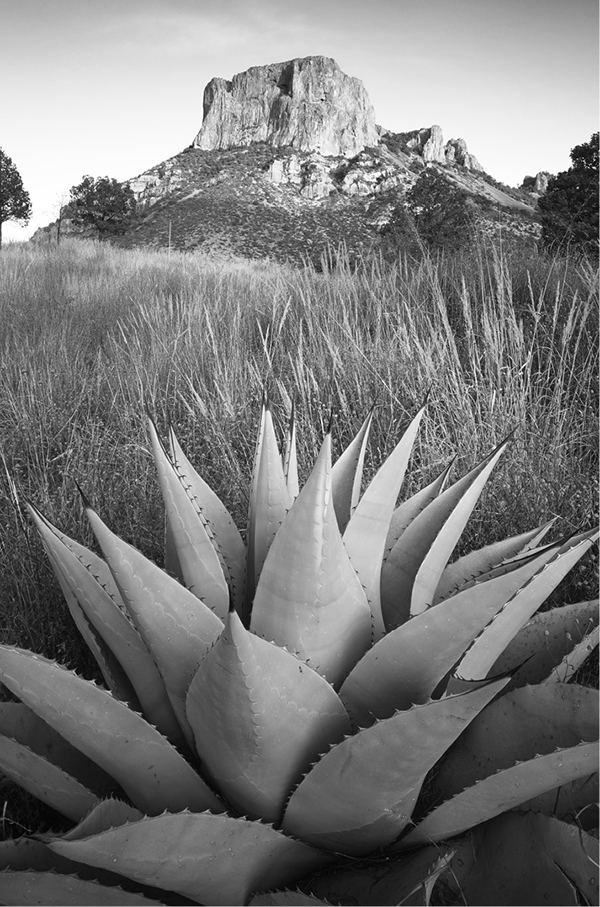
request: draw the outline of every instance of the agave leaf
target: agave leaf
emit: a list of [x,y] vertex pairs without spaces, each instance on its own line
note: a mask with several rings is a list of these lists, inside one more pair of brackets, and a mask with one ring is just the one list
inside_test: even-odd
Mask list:
[[96,660],[106,684],[116,696],[133,707],[140,708],[135,693],[121,665],[91,624],[69,583],[62,563],[63,557],[58,541],[64,541],[67,545],[67,537],[62,535],[36,508],[29,504],[28,508],[40,535],[43,546],[52,566],[73,620],[82,637]]
[[106,799],[98,801],[86,816],[69,831],[57,833],[52,832],[44,833],[36,832],[36,840],[41,841],[47,844],[55,840],[79,840],[115,827],[138,821],[144,817],[144,813],[122,800],[110,797]]
[[551,529],[555,524],[558,518],[559,517],[554,517],[540,526],[539,529],[538,534],[525,545],[523,549],[523,553],[531,550],[541,545],[541,544]]
[[202,658],[224,628],[221,620],[200,600],[152,562],[109,530],[94,511],[88,506],[86,513],[132,619],[144,642],[158,665],[173,709],[188,743],[192,744],[193,736],[185,714],[185,696],[192,678]]
[[548,531],[554,520],[545,525],[515,536],[494,543],[468,553],[447,566],[444,570],[437,587],[433,603],[435,604],[460,590],[463,585],[469,581],[484,577],[489,571],[528,548],[529,544],[540,537],[544,530]]
[[115,778],[136,806],[146,813],[155,814],[167,808],[175,810],[185,808],[222,810],[223,805],[183,758],[155,728],[109,693],[54,662],[20,649],[0,645],[0,680],[29,707],[68,741]]
[[99,798],[115,791],[115,780],[70,744],[59,734],[23,703],[11,702],[1,702],[0,707],[0,733],[26,747],[77,780]]
[[53,869],[57,869],[62,872],[74,872],[78,864],[73,861],[68,861],[53,853],[42,841],[24,836],[17,838],[0,841],[0,871],[9,868],[14,870],[33,869],[40,871],[45,871]]
[[242,615],[245,625],[249,625],[252,602],[258,578],[256,574],[255,565],[257,548],[256,525],[258,515],[259,495],[258,481],[259,471],[259,464],[261,460],[264,441],[266,423],[267,401],[266,396],[263,392],[263,398],[261,408],[261,414],[255,447],[250,489],[246,541],[247,547],[245,580],[244,585],[244,605]]
[[[596,873],[591,871],[597,848],[597,841],[572,826],[533,813],[521,814],[508,812],[478,826],[459,847],[448,881],[464,903],[486,905],[542,904],[565,905],[587,903],[598,903]],[[575,886],[585,895],[586,901],[579,900]]]
[[138,821],[143,818],[143,813],[121,800],[110,798],[98,802],[94,807],[74,828],[59,836],[50,836],[47,840],[52,840],[57,837],[63,840],[76,840],[100,833],[111,828]]
[[186,587],[222,620],[226,617],[229,604],[229,590],[211,531],[186,473],[181,465],[175,465],[168,457],[158,437],[153,423],[149,420],[149,430],[153,453],[166,510],[166,519],[170,529],[170,536],[174,544]]
[[506,678],[467,693],[427,703],[397,714],[361,731],[329,750],[311,770],[292,794],[285,811],[283,825],[284,831],[323,848],[359,856],[393,841],[408,823],[425,775],[475,716],[505,686]]
[[469,579],[462,584],[459,591],[462,592],[476,584],[480,585],[487,583],[518,569],[524,564],[530,562],[535,558],[545,553],[550,552],[554,553],[562,547],[560,541],[555,543],[530,549],[524,550],[514,557],[506,560],[500,564],[475,578]]
[[554,668],[551,673],[543,682],[547,683],[566,682],[572,679],[576,672],[583,664],[591,653],[598,647],[599,637],[599,629],[597,626],[565,656],[559,665]]
[[178,558],[177,549],[172,530],[168,520],[165,519],[164,552],[164,570],[184,586],[185,582],[182,568]]
[[439,798],[446,800],[485,777],[537,755],[551,753],[558,747],[574,746],[582,740],[592,740],[598,738],[598,691],[573,684],[556,683],[549,685],[528,686],[504,694],[475,718],[437,767],[433,787]]
[[397,845],[397,849],[406,849],[420,844],[444,840],[458,834],[507,810],[514,809],[532,798],[578,778],[583,778],[594,773],[598,763],[598,743],[581,743],[574,746],[528,760],[501,771],[476,783],[432,811]]
[[310,871],[323,867],[331,857],[305,844],[283,835],[268,825],[222,815],[184,813],[176,815],[165,814],[155,818],[149,818],[76,841],[57,840],[49,845],[59,854],[95,866],[108,868],[136,881],[178,893],[200,903],[215,905],[246,904],[251,892],[278,887],[292,883]]
[[[162,677],[147,647],[126,613],[117,587],[107,564],[63,534],[32,510],[36,525],[63,587],[70,597],[74,597],[97,638],[102,639],[116,660],[127,683],[121,682],[114,693],[133,708],[142,711],[146,717],[165,736],[178,744],[184,739],[169,699]],[[127,696],[129,685],[132,690]]]
[[366,448],[374,411],[373,407],[355,437],[336,461],[332,468],[332,492],[333,504],[340,531],[343,534],[354,511],[359,501]]
[[63,875],[54,871],[40,872],[33,870],[5,870],[0,873],[0,887],[3,903],[25,905],[72,905],[76,907],[94,907],[99,904],[117,907],[136,907],[136,905],[158,905],[162,902],[138,894],[126,891],[120,887],[111,887],[92,880],[86,880],[74,875]]
[[[36,835],[36,839],[23,837],[0,842],[0,869],[9,869],[13,871],[34,870],[40,873],[51,872],[65,877],[76,875],[82,879],[93,880],[107,886],[114,887],[120,886],[127,883],[122,877],[110,871],[102,870],[65,858],[53,852],[41,838],[58,838],[59,836],[50,835],[46,836]],[[34,903],[41,904],[49,903],[41,897]],[[9,903],[16,904],[26,903],[16,898]],[[0,891],[5,894],[0,881]],[[0,880],[4,877],[0,873]],[[147,892],[152,896],[154,892]],[[100,899],[97,903],[103,903]]]
[[237,614],[233,611],[222,635],[200,665],[188,692],[187,705],[188,718],[195,734],[196,749],[206,771],[232,807],[243,815],[278,824],[289,792],[321,752],[351,732],[346,710],[328,682],[292,655],[246,630]]
[[90,810],[96,801],[96,795],[77,780],[49,761],[24,745],[0,734],[0,771],[35,796],[73,821],[78,821]]
[[385,859],[380,858],[352,861],[352,865],[336,870],[327,870],[311,879],[305,886],[311,893],[327,902],[339,904],[359,904],[365,907],[383,907],[402,904],[421,904],[430,903],[421,895],[414,896],[424,884],[433,877],[437,879],[441,873],[447,869],[456,849],[429,845],[412,853]]
[[254,895],[249,903],[250,907],[269,907],[269,905],[274,905],[274,907],[312,907],[312,905],[324,905],[328,907],[328,902],[317,899],[297,890],[281,890]]
[[283,468],[290,500],[291,501],[295,500],[299,493],[299,484],[297,454],[296,425],[295,412],[295,404],[292,402],[289,422],[284,444],[283,457],[282,455]]
[[384,554],[385,560],[403,532],[418,514],[442,492],[454,461],[453,459],[433,481],[400,504],[393,512],[386,539]]
[[233,600],[237,607],[242,604],[244,589],[246,550],[242,537],[230,514],[218,496],[196,471],[184,453],[172,429],[169,431],[171,459],[176,470],[183,475],[198,506],[204,514],[211,531],[209,536],[215,546],[230,587]]
[[558,664],[567,656],[574,646],[584,640],[589,631],[598,624],[598,600],[589,601],[558,607],[534,615],[518,632],[509,643],[492,667],[490,672],[492,676],[509,671],[515,671],[508,689],[529,684],[539,683],[552,674],[552,668]]
[[498,615],[474,643],[460,663],[457,672],[463,679],[486,677],[490,670],[510,641],[525,624],[579,559],[586,553],[598,537],[598,532],[594,530],[569,539],[555,555],[514,597]]
[[427,609],[434,600],[436,589],[445,566],[493,469],[509,442],[505,441],[466,475],[439,495],[413,520],[400,537],[383,565],[381,573],[381,597],[383,618],[388,631],[404,623],[408,618]]
[[264,565],[252,609],[251,628],[254,633],[295,653],[329,681],[335,688],[369,647],[371,635],[371,616],[364,592],[346,552],[337,524],[331,496],[331,436],[327,434],[312,472],[274,540]]
[[340,689],[340,696],[356,725],[366,726],[375,718],[389,717],[395,710],[403,710],[430,697],[440,682],[454,666],[470,644],[504,605],[539,569],[553,553],[547,552],[533,559],[516,570],[484,585],[475,585],[416,616],[389,633],[369,650],[351,671]]
[[352,516],[344,534],[344,543],[353,566],[366,592],[373,618],[373,639],[377,640],[385,634],[381,605],[380,590],[381,567],[389,525],[400,490],[418,429],[425,410],[424,405],[409,425],[400,441],[382,465],[365,491]]
[[[252,481],[247,537],[248,541],[246,584],[246,600],[251,603],[270,546],[291,505],[291,501],[274,430],[272,415],[268,406],[263,406],[263,412]],[[246,609],[249,616],[249,604]]]
[[536,839],[541,842],[556,864],[591,904],[598,902],[598,879],[597,872],[589,872],[598,868],[598,841],[594,836],[584,833],[578,827],[547,816],[536,815],[532,822],[535,827]]
[[598,805],[600,797],[600,781],[599,772],[597,771],[589,775],[561,785],[556,788],[534,797],[522,804],[521,809],[536,812],[562,820],[590,832],[594,833],[598,828],[598,818],[599,814]]
[[36,507],[30,503],[26,503],[28,510],[34,521],[44,547],[48,552],[51,559],[55,556],[63,556],[63,550],[57,543],[58,539],[77,559],[85,564],[87,568],[102,588],[104,588],[120,609],[125,610],[118,589],[108,566],[104,560],[82,544],[63,533]]

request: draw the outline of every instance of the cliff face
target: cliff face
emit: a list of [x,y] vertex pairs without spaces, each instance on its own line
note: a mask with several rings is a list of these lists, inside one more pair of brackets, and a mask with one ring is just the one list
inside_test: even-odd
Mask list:
[[204,150],[219,150],[262,142],[275,146],[289,146],[301,152],[314,151],[326,156],[353,157],[366,147],[376,145],[379,140],[374,111],[362,82],[343,73],[334,59],[321,56],[313,56],[270,65],[255,67],[234,76],[230,82],[216,77],[207,84],[204,94],[204,114],[202,126],[194,141],[194,146]]

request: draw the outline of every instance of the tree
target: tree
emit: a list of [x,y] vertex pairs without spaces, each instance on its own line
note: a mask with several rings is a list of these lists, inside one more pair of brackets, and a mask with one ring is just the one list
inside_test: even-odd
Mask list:
[[123,234],[132,221],[135,211],[135,197],[129,186],[110,177],[100,177],[96,178],[86,175],[79,184],[70,189],[69,215],[78,225],[96,228],[101,238],[113,235]]
[[7,221],[13,220],[24,225],[28,222],[31,216],[31,203],[29,195],[24,188],[21,176],[10,157],[0,148],[0,248],[2,243],[2,224]]
[[393,208],[389,220],[380,231],[382,252],[386,260],[395,260],[399,254],[411,257],[419,257],[424,249],[418,233],[414,219],[407,209],[404,200],[400,199]]
[[572,166],[549,180],[547,192],[538,202],[542,221],[542,243],[546,248],[553,249],[568,247],[597,258],[599,245],[599,187],[599,133],[591,135],[590,141],[574,147],[570,153]]
[[407,207],[414,220],[420,238],[430,249],[455,252],[471,244],[475,224],[475,220],[468,200],[463,192],[456,188],[440,173],[435,169],[428,167],[419,178],[407,196]]

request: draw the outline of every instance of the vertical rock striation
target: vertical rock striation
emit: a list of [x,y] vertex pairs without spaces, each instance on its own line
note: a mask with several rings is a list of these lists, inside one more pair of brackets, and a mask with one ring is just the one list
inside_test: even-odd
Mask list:
[[280,63],[254,67],[234,76],[230,82],[217,77],[210,81],[204,91],[204,110],[202,126],[194,141],[194,146],[204,150],[216,150],[262,142],[278,146],[290,146],[299,151],[314,151],[327,156],[353,157],[366,147],[376,145],[379,140],[374,111],[362,81],[344,74],[333,59],[321,56],[312,56]]

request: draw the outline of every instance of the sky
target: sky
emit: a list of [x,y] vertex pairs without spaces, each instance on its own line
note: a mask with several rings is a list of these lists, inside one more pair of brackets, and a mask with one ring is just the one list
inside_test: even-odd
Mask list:
[[55,218],[70,189],[86,174],[128,179],[188,147],[201,126],[203,89],[212,76],[229,78],[249,67],[320,54],[334,58],[343,71],[362,80],[375,109],[377,124],[399,133],[438,124],[446,140],[460,137],[494,179],[513,186],[542,170],[557,173],[570,167],[569,151],[598,131],[598,0],[304,0],[295,4],[280,0],[0,0],[0,147],[12,158],[32,199],[33,217],[26,228],[8,222],[3,228],[3,239],[21,240]]

